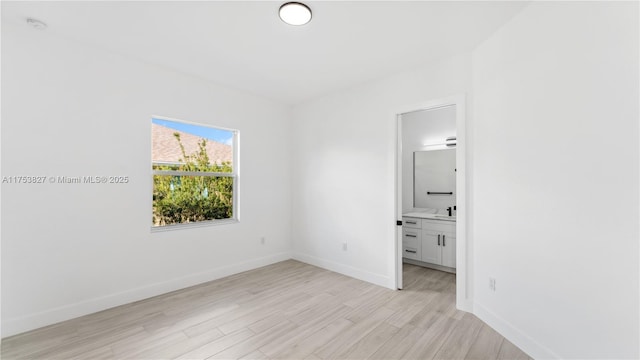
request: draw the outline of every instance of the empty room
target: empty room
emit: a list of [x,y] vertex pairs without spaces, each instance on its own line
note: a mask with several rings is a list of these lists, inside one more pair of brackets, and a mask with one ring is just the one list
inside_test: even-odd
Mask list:
[[1,359],[640,359],[640,3],[636,1],[279,1],[2,1],[0,55],[1,211]]

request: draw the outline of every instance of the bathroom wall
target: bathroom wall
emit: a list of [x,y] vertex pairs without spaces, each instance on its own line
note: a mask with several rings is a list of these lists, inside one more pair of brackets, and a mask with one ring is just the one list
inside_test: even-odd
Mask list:
[[[436,149],[439,147],[425,147],[425,144],[441,143],[448,137],[456,135],[456,108],[452,106],[430,110],[417,111],[408,113],[402,115],[402,159],[403,179],[402,183],[403,197],[402,209],[407,211],[414,207],[414,180],[413,157],[415,151],[423,151],[429,149]],[[446,208],[453,199],[439,196],[432,198],[431,206],[426,206],[426,189],[422,189],[419,196],[420,203],[418,207],[425,207]],[[455,179],[452,188],[455,187]]]

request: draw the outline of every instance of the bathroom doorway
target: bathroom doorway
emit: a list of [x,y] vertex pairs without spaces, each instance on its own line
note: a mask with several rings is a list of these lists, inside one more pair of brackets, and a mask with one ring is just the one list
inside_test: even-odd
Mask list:
[[468,272],[467,260],[466,213],[466,203],[465,178],[466,174],[465,143],[465,97],[461,95],[454,97],[431,101],[421,105],[409,107],[396,113],[397,133],[396,190],[396,213],[398,223],[395,242],[395,266],[397,288],[401,290],[405,286],[403,275],[404,263],[413,268],[417,266],[449,273],[456,273],[456,307],[468,311],[470,302],[466,284]]

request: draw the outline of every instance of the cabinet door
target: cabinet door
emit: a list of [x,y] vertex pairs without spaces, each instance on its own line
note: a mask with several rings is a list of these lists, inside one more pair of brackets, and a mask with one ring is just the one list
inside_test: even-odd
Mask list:
[[445,266],[455,268],[456,266],[456,240],[455,233],[450,233],[442,233],[441,246],[442,244],[442,265]]
[[422,261],[435,264],[441,264],[441,246],[437,243],[439,243],[439,232],[428,229],[423,229],[422,234]]

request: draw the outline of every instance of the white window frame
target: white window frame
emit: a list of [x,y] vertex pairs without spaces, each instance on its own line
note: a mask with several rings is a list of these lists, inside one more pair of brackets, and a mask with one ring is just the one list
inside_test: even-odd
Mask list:
[[[209,226],[213,226],[236,223],[240,221],[239,201],[240,195],[239,191],[240,173],[239,140],[240,142],[239,130],[188,121],[161,116],[152,115],[150,125],[154,119],[182,123],[190,125],[206,127],[221,130],[228,131],[233,134],[232,143],[232,172],[202,172],[170,170],[154,170],[153,165],[162,163],[154,163],[151,158],[151,173],[150,177],[151,181],[150,198],[150,202],[151,208],[149,213],[153,214],[153,181],[154,175],[193,176],[222,177],[233,177],[233,182],[232,211],[233,217],[226,219],[217,219],[207,220],[189,223],[165,225],[166,226],[151,226],[151,232],[158,232]],[[152,153],[152,148],[150,152],[150,156]],[[152,141],[150,146],[153,147]]]

